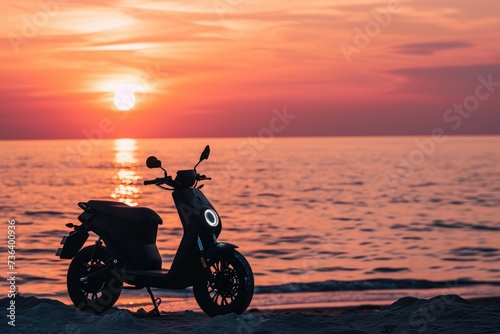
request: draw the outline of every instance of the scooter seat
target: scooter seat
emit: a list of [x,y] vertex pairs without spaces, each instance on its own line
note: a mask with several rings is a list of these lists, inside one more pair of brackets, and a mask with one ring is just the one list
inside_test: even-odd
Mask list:
[[120,202],[97,200],[91,200],[87,202],[87,206],[91,209],[100,214],[126,221],[133,224],[145,224],[145,223],[161,225],[162,221],[161,217],[153,210],[145,207],[132,207]]

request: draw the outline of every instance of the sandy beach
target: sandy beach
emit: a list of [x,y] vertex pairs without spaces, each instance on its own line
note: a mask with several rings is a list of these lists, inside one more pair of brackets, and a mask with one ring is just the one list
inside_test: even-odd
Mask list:
[[[267,310],[250,309],[243,315],[232,314],[211,318],[200,312],[187,311],[181,312],[163,312],[161,317],[148,317],[144,318],[144,314],[116,308],[100,316],[83,313],[56,300],[21,296],[15,297],[15,327],[8,324],[9,317],[4,317],[0,327],[0,332],[35,333],[66,333],[79,334],[100,332],[105,333],[137,333],[141,332],[162,333],[334,333],[356,334],[369,333],[474,333],[482,334],[500,333],[500,297],[465,300],[456,295],[440,295],[430,299],[419,299],[411,297],[401,298],[389,306],[368,305],[353,307],[307,309]],[[5,298],[0,301],[0,306],[8,316],[9,299]]]

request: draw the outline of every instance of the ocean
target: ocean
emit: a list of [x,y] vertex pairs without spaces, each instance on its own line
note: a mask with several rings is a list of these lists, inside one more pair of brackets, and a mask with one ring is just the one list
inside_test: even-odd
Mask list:
[[[389,302],[406,295],[429,297],[439,294],[456,293],[467,297],[500,296],[500,136],[456,136],[437,142],[428,137],[343,137],[155,139],[0,141],[0,158],[1,182],[0,207],[4,237],[0,250],[6,265],[8,253],[8,222],[15,220],[15,259],[16,285],[22,295],[54,298],[70,304],[65,281],[69,261],[54,256],[61,238],[70,231],[64,225],[69,222],[76,223],[80,210],[76,203],[93,199],[117,200],[133,206],[147,206],[158,212],[164,221],[159,230],[157,243],[166,269],[173,258],[183,232],[170,193],[151,186],[143,187],[143,180],[162,176],[157,170],[148,170],[144,163],[148,156],[155,155],[172,176],[179,169],[192,169],[205,145],[211,145],[211,157],[198,167],[198,171],[213,178],[202,189],[221,215],[223,227],[219,240],[237,244],[250,263],[255,274],[256,294],[250,307],[278,307],[310,304],[319,305]],[[190,292],[159,291],[155,293],[164,299],[164,310],[197,309]],[[117,305],[132,308],[147,304],[148,297],[146,291],[123,291]],[[4,283],[10,270],[4,265],[0,275]],[[93,243],[97,238],[92,235],[86,243]]]

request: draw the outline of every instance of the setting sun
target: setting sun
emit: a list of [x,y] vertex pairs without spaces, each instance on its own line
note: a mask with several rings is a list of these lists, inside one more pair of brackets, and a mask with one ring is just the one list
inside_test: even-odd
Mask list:
[[121,90],[117,92],[116,93],[114,97],[113,102],[116,108],[120,110],[126,111],[131,109],[135,106],[136,100],[135,96],[131,91],[125,90]]

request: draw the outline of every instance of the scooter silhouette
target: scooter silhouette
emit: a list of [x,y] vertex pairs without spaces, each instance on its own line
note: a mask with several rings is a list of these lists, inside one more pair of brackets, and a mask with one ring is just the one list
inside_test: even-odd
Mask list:
[[[183,227],[183,235],[172,263],[170,269],[162,269],[162,260],[156,244],[158,225],[162,225],[162,219],[155,211],[144,207],[132,207],[119,202],[96,200],[77,203],[83,211],[78,218],[82,225],[66,224],[72,231],[61,240],[62,247],[58,249],[56,255],[63,259],[72,259],[67,274],[67,289],[73,304],[83,311],[98,314],[110,309],[118,299],[123,288],[138,289],[146,288],[151,298],[154,308],[153,313],[159,315],[160,299],[154,297],[151,288],[176,289],[185,289],[192,286],[195,299],[202,310],[210,316],[232,313],[242,314],[251,302],[254,290],[254,280],[251,268],[245,257],[236,250],[237,245],[217,241],[222,228],[221,217],[200,189],[204,186],[198,182],[212,179],[197,173],[196,167],[209,157],[210,149],[208,144],[193,169],[177,171],[175,179],[169,176],[157,158],[152,156],[147,159],[146,164],[148,168],[158,168],[163,170],[164,177],[144,181],[144,185],[155,185],[164,190],[170,190]],[[95,244],[82,248],[89,236],[89,230],[99,236]]]

